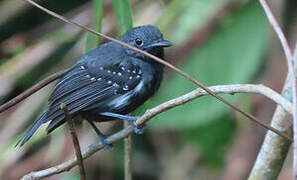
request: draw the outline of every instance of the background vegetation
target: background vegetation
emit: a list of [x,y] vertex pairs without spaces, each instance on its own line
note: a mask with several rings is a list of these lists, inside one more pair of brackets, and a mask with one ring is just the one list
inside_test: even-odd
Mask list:
[[[284,57],[278,42],[272,34],[264,13],[258,1],[240,0],[150,0],[111,1],[95,0],[91,1],[85,0],[44,0],[39,3],[54,11],[103,33],[117,37],[131,27],[148,24],[152,24],[160,28],[166,38],[175,45],[166,51],[166,59],[206,85],[249,83],[262,83],[279,91],[284,80],[286,71]],[[133,135],[133,175],[135,179],[245,179],[255,159],[265,131],[235,113],[212,97],[204,97],[189,103],[160,114],[148,123],[144,135]],[[71,66],[85,53],[105,41],[80,29],[57,20],[25,2],[17,0],[1,0],[0,5],[0,104],[14,97],[48,75]],[[47,137],[44,125],[22,149],[13,148],[25,129],[37,118],[47,105],[47,99],[55,83],[53,83],[4,113],[0,113],[0,179],[18,179],[29,172],[52,166],[68,159],[74,155],[70,135],[64,125]],[[100,152],[85,161],[87,179],[123,179],[123,142],[117,142],[112,152]],[[141,114],[147,109],[195,89],[194,85],[183,77],[167,69],[163,83],[158,94],[134,113]],[[261,96],[237,95],[225,95],[224,97],[260,118],[268,121],[272,116],[275,105]],[[289,37],[297,33],[297,9],[296,1],[270,1],[272,6]],[[82,149],[98,139],[95,133],[89,129],[88,125],[84,123],[77,128]],[[120,121],[111,123],[101,123],[100,127],[110,134],[122,128],[122,123]],[[49,179],[79,179],[78,170],[74,169],[68,172],[53,176]],[[290,166],[285,166],[279,179],[287,179],[291,172]]]

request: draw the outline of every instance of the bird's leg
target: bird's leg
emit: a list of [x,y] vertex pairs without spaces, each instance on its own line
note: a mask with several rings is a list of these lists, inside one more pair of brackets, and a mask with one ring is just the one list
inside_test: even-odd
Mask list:
[[131,122],[133,129],[136,134],[142,134],[144,132],[144,128],[138,128],[135,122],[136,122],[136,120],[141,116],[131,116],[118,114],[110,112],[101,112],[103,113],[98,113],[101,115],[111,117],[117,118]]
[[100,131],[92,121],[87,121],[89,122],[96,133],[100,138],[102,145],[104,149],[104,150],[109,151],[113,150],[112,149],[112,146],[111,146],[107,144],[106,145],[105,139],[108,137]]

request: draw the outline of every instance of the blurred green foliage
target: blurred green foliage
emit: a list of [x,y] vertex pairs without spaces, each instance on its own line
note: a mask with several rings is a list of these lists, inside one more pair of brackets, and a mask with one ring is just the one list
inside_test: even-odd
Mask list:
[[[30,6],[29,8],[24,10],[19,13],[18,13],[11,18],[0,25],[0,41],[3,41],[4,39],[9,37],[13,35],[14,33],[23,32],[35,27],[49,20],[53,19],[54,18],[50,16],[45,13],[34,7]],[[76,0],[74,1],[40,1],[41,5],[45,6],[49,9],[54,11],[58,13],[64,13],[68,12],[73,9],[78,7],[87,2],[89,0]]]
[[[190,57],[185,61],[181,67],[183,70],[205,85],[249,83],[255,75],[263,62],[263,56],[267,46],[268,40],[268,25],[260,6],[257,2],[252,2],[243,7],[235,13],[223,21],[221,26],[213,36],[201,47],[196,49]],[[181,106],[162,113],[149,122],[149,127],[153,129],[160,129],[181,130],[187,134],[187,138],[199,145],[205,156],[205,160],[213,165],[218,165],[222,163],[222,150],[229,142],[235,129],[230,116],[226,115],[226,111],[230,108],[212,97],[203,97]],[[197,87],[183,77],[175,73],[164,82],[158,94],[142,107],[138,112],[144,112],[144,111],[170,99],[184,94],[191,91]],[[186,22],[186,27],[175,23],[176,27],[170,27],[177,31],[168,38],[175,40],[176,35],[187,30],[183,28],[196,26],[196,19],[203,19],[204,14],[199,14],[202,16],[193,18],[192,21],[185,21],[181,18],[182,23]],[[240,101],[239,96],[221,95],[231,101]],[[203,11],[203,6],[196,6],[195,8],[198,12]],[[189,13],[188,8],[185,7],[185,11]],[[189,3],[189,8],[194,6]]]
[[236,125],[231,116],[227,114],[223,114],[221,117],[211,122],[194,128],[186,131],[184,131],[185,137],[191,142],[198,146],[201,151],[203,156],[203,160],[214,167],[219,167],[223,164],[224,158],[222,155],[226,148],[226,145],[230,144],[233,137]]
[[[104,0],[93,0],[94,16],[94,22],[97,32],[101,32],[102,22],[104,10]],[[90,33],[88,33],[88,35],[86,45],[86,49],[85,51],[86,53],[98,46],[100,43],[100,37]]]
[[111,0],[113,8],[114,11],[117,17],[121,33],[122,34],[123,34],[129,29],[133,27],[133,22],[132,15],[130,7],[128,0],[119,0],[121,1],[115,0]]
[[[250,3],[228,18],[211,38],[201,47],[196,49],[190,57],[185,61],[181,67],[184,71],[188,73],[196,79],[206,85],[248,83],[254,76],[261,64],[268,40],[268,36],[267,23],[258,3]],[[228,108],[217,100],[212,97],[205,97],[165,112],[157,116],[158,121],[151,120],[150,126],[154,128],[181,129],[196,127],[220,118],[225,113]],[[147,109],[173,98],[184,94],[198,87],[178,74],[174,73],[169,79],[164,82],[158,94],[143,107],[143,110]],[[230,100],[236,100],[237,96],[231,99],[229,96],[223,96]]]
[[224,3],[229,2],[226,0],[211,0],[207,1],[203,0],[184,0],[182,1],[178,0],[174,0],[165,7],[164,11],[158,20],[156,24],[164,33],[166,37],[170,37],[170,40],[174,42],[176,46],[177,45],[186,40],[185,34],[190,34],[194,32],[197,28],[201,27],[208,22],[211,17]]

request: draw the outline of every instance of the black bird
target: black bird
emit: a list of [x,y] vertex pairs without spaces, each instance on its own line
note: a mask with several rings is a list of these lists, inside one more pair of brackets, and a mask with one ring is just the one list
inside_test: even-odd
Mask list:
[[[63,112],[60,108],[61,103],[66,104],[70,114],[73,115],[79,114],[89,122],[100,138],[105,149],[110,148],[104,142],[105,137],[95,125],[92,121],[99,122],[111,120],[118,118],[125,120],[131,121],[135,133],[142,133],[142,130],[135,127],[135,122],[138,117],[125,115],[134,110],[141,105],[156,92],[159,87],[162,80],[164,66],[150,58],[113,42],[108,42],[91,51],[78,60],[76,64],[60,79],[51,95],[49,99],[49,107],[31,127],[17,145],[23,146],[43,123],[50,122],[47,128],[47,133],[51,132],[65,122],[65,117]],[[148,25],[133,28],[127,31],[119,40],[133,46],[150,53],[160,58],[164,58],[164,47],[168,47],[172,45],[169,41],[164,40],[161,31],[154,26]]]

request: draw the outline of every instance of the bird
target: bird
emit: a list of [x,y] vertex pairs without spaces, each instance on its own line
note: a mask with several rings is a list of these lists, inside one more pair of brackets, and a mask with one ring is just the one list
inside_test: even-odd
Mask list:
[[[81,115],[91,126],[99,137],[105,150],[110,150],[111,147],[105,143],[106,135],[101,132],[94,123],[114,120],[119,119],[126,120],[132,123],[133,130],[137,134],[143,133],[143,129],[138,128],[135,123],[139,116],[129,116],[128,114],[143,104],[147,100],[154,95],[159,88],[163,77],[164,65],[144,55],[111,41],[101,45],[81,57],[61,78],[57,83],[48,101],[48,107],[26,132],[16,145],[22,147],[32,136],[41,125],[50,122],[46,129],[48,134],[66,122],[65,115],[60,106],[63,102],[66,106],[70,115]],[[149,53],[160,58],[164,59],[164,48],[172,46],[171,42],[163,39],[163,34],[156,26],[149,25],[130,28],[125,34],[118,38],[118,40]]]

